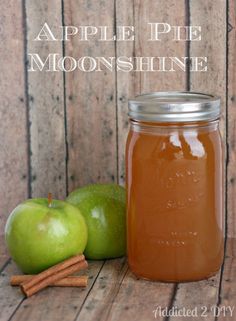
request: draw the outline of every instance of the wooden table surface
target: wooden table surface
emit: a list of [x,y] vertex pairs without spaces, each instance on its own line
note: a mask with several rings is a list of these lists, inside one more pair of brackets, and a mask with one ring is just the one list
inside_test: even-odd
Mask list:
[[[23,321],[47,321],[51,320],[76,321],[80,320],[87,321],[93,320],[100,321],[110,320],[115,321],[127,321],[170,320],[174,321],[189,320],[236,320],[236,311],[231,315],[229,308],[233,309],[236,304],[236,239],[228,239],[225,261],[220,272],[214,277],[204,281],[176,284],[145,281],[136,279],[129,270],[125,258],[102,261],[90,261],[87,273],[89,277],[88,287],[84,289],[76,288],[49,288],[44,290],[28,299],[24,298],[18,287],[10,287],[9,282],[10,276],[19,272],[16,266],[8,256],[1,242],[0,265],[1,276],[0,281],[0,320]],[[160,312],[160,308],[164,309],[173,307],[180,313],[184,313],[185,317],[175,315],[167,317],[162,315],[165,311]],[[215,311],[220,312],[219,318],[214,314],[214,307],[219,307]],[[192,316],[185,316],[188,308]]]

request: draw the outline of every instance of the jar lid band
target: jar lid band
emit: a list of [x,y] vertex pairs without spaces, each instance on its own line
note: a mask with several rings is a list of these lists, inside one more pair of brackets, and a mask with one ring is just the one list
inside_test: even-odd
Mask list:
[[216,119],[220,117],[220,97],[214,95],[195,92],[154,92],[152,93],[144,94],[137,96],[133,99],[129,100],[129,117],[134,120],[148,122],[181,122],[204,121],[208,121]]

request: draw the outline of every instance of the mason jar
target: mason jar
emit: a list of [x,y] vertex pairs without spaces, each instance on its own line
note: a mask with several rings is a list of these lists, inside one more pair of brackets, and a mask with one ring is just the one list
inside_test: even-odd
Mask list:
[[127,242],[128,261],[131,271],[138,277],[147,279],[173,282],[198,280],[210,277],[218,271],[222,263],[224,247],[223,198],[223,187],[224,183],[222,142],[219,129],[220,107],[220,98],[212,95],[192,92],[157,92],[138,96],[129,101],[130,130],[127,138],[126,155],[127,218]]

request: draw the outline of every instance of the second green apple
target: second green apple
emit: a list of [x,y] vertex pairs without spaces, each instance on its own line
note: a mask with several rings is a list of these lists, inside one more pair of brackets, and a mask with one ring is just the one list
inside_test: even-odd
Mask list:
[[119,185],[111,184],[96,184],[77,189],[70,194],[67,199],[68,202],[78,207],[85,219],[88,229],[88,242],[84,254],[89,259],[100,259],[120,257],[126,254],[126,220],[125,213],[126,209],[125,198],[125,189]]

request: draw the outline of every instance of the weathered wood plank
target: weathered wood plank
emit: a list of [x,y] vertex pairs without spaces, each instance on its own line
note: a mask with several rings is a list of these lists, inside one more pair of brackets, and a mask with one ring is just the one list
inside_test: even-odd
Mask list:
[[[218,300],[218,285],[219,275],[213,278],[203,281],[181,284],[179,284],[175,300],[171,303],[171,299],[173,294],[174,284],[167,284],[136,279],[128,269],[125,259],[108,260],[102,268],[103,262],[99,261],[93,261],[89,262],[89,283],[88,288],[84,289],[49,288],[26,300],[22,301],[22,295],[18,289],[9,287],[9,276],[19,272],[13,263],[8,264],[1,276],[0,283],[0,320],[7,320],[11,315],[11,320],[21,320],[30,319],[35,321],[40,320],[84,320],[89,321],[110,320],[114,321],[119,320],[131,320],[137,321],[153,319],[160,320],[164,320],[165,316],[160,313],[160,309],[170,308],[172,306],[177,307],[180,311],[182,308],[189,309],[197,309],[198,320],[215,320],[211,309]],[[220,308],[226,306],[233,306],[235,302],[235,287],[233,286],[235,278],[235,271],[236,241],[229,240],[227,250],[227,256],[224,269],[224,276],[222,280],[221,303]],[[202,309],[205,306],[209,309],[206,311],[207,317],[201,317]],[[183,317],[176,316],[168,320],[183,320]],[[196,316],[188,317],[188,320],[196,320]],[[221,320],[233,320],[225,318]]]
[[[139,0],[127,1],[123,0],[117,2],[116,9],[117,25],[133,25],[135,28],[135,41],[131,42],[127,41],[123,42],[117,42],[117,56],[126,56],[130,57],[135,56],[139,57],[166,56],[174,56],[181,57],[186,56],[186,49],[187,44],[183,41],[178,42],[172,41],[170,35],[166,35],[161,42],[155,41],[147,41],[150,37],[150,29],[149,22],[166,22],[172,25],[186,25],[185,8],[185,1],[181,0],[177,2],[173,0],[161,1],[149,0],[145,1]],[[118,122],[118,156],[119,182],[124,183],[124,158],[125,144],[128,128],[128,119],[127,115],[128,103],[128,99],[133,97],[138,94],[153,91],[186,90],[186,75],[183,71],[179,70],[175,72],[117,72],[117,90]]]
[[1,271],[9,258],[9,255],[6,248],[4,236],[2,236],[4,235],[0,236],[0,245],[1,243],[0,250],[0,271]]
[[[116,123],[116,85],[115,72],[111,72],[106,70],[100,71],[85,72],[77,70],[66,74],[66,93],[67,115],[68,149],[68,177],[69,191],[78,186],[90,183],[109,182],[113,182],[117,180]],[[114,27],[114,1],[99,1],[91,3],[85,0],[65,1],[64,17],[66,25],[107,26],[112,30]],[[104,42],[98,41],[94,38],[89,41],[80,42],[74,37],[70,42],[66,43],[65,51],[66,55],[78,58],[86,56],[99,57],[115,57],[115,45],[113,41]]]
[[190,56],[204,57],[208,57],[208,68],[207,72],[192,72],[190,75],[190,89],[194,91],[199,91],[213,93],[222,97],[222,106],[221,131],[225,141],[225,128],[226,106],[226,27],[226,2],[220,0],[212,1],[214,0],[208,1],[201,0],[197,1],[190,1],[190,21],[191,25],[200,26],[202,27],[202,41],[194,41],[190,43]]
[[[173,284],[168,284],[138,280],[134,277],[128,269],[125,258],[114,260],[107,260],[91,292],[87,298],[77,319],[77,321],[82,320],[95,321],[113,320],[111,321],[120,320],[140,320],[148,320],[154,318],[154,311],[157,306],[168,306],[173,288]],[[157,317],[156,320],[163,320]]]
[[[50,191],[55,198],[64,198],[66,194],[66,165],[65,160],[66,156],[64,118],[63,72],[48,72],[44,71],[28,72],[29,117],[30,127],[30,147],[31,183],[32,197],[45,197]],[[38,53],[43,61],[46,59],[49,53],[58,53],[61,57],[62,53],[62,43],[55,41],[34,41],[45,22],[47,22],[55,35],[59,35],[59,28],[62,24],[61,19],[61,3],[56,0],[49,1],[34,1],[26,0],[27,32],[27,53]]]
[[88,296],[77,319],[75,320],[97,320],[106,320],[109,314],[110,307],[112,302],[116,296],[117,292],[119,291],[120,285],[127,271],[127,266],[125,258],[120,258],[122,259],[107,260],[96,281],[92,290]]
[[0,253],[0,271],[1,271],[6,267],[4,266],[8,263],[9,257],[7,254],[7,252],[4,252]]
[[[225,93],[226,89],[226,78],[225,80],[226,70],[225,66],[226,58],[226,51],[225,46],[226,36],[225,32],[226,22],[225,16],[226,10],[226,4],[220,0],[216,1],[192,1],[189,3],[190,17],[190,25],[200,25],[202,28],[202,41],[190,42],[190,56],[208,56],[208,72],[194,72],[190,73],[190,90],[216,93],[222,97],[222,107],[223,115],[221,123],[221,129],[224,139],[226,138],[224,129],[225,121],[226,109],[225,105],[226,101]],[[220,272],[216,276],[207,280],[194,283],[179,284],[176,293],[173,303],[173,307],[192,309],[196,309],[197,319],[202,320],[206,319],[203,314],[205,306],[207,309],[206,314],[208,315],[207,320],[215,320],[214,314],[210,308],[218,303],[218,289],[220,281]],[[184,317],[173,316],[169,320],[182,320]],[[196,316],[189,316],[187,320],[195,320]]]
[[[31,320],[38,321],[42,320],[55,321],[70,321],[74,320],[79,312],[84,301],[88,294],[91,290],[94,282],[103,264],[103,261],[96,261],[92,262],[89,262],[89,269],[85,272],[89,277],[88,286],[85,288],[50,288],[46,289],[24,301],[22,303],[14,315],[11,320],[17,321],[24,320]],[[14,289],[16,291],[18,290]]]
[[[143,57],[150,56],[170,57],[174,56],[181,57],[186,55],[186,41],[181,41],[177,42],[173,40],[173,33],[168,33],[163,36],[161,41],[147,41],[150,37],[150,26],[148,26],[148,22],[165,22],[170,24],[173,26],[186,24],[186,14],[185,1],[181,0],[177,3],[173,0],[168,0],[157,3],[155,0],[149,0],[145,1],[139,0],[134,0],[134,23],[137,36],[135,44],[135,56],[139,56]],[[183,90],[186,86],[186,74],[181,70],[173,72],[139,72],[137,81],[140,81],[140,93],[153,91],[178,90]]]
[[236,238],[232,239],[227,239],[227,248],[225,261],[221,288],[220,297],[220,302],[219,309],[216,311],[220,314],[217,320],[222,321],[230,321],[235,320],[236,316],[236,305],[235,307],[236,299],[236,243]]
[[22,293],[21,292],[19,288],[14,288],[9,285],[9,280],[10,276],[19,272],[14,263],[10,262],[2,272],[1,271],[0,278],[0,320],[3,321],[9,320],[9,319],[21,303],[23,299]]
[[[117,134],[118,141],[117,139],[118,147],[117,145],[118,155],[118,182],[123,185],[125,178],[125,150],[126,138],[128,130],[128,118],[127,114],[128,110],[128,99],[140,93],[140,83],[138,80],[138,75],[134,72],[126,72],[118,71],[116,75],[117,79],[116,89],[117,91]],[[134,26],[135,23],[134,18],[135,9],[133,1],[119,0],[121,1],[116,1],[116,26]],[[135,41],[127,41],[123,42],[116,42],[116,51],[117,57],[124,56],[131,57],[135,55]]]
[[117,321],[120,320],[132,320],[137,321],[154,320],[164,320],[164,317],[160,316],[156,313],[156,309],[160,307],[163,309],[169,306],[170,302],[173,292],[174,288],[174,284],[168,284],[156,282],[152,282],[143,280],[139,280],[134,277],[130,271],[128,271],[120,287],[119,291],[114,299],[110,304],[108,317],[107,320]]
[[0,21],[0,41],[2,45],[0,47],[0,63],[1,67],[0,80],[0,117],[1,121],[0,132],[1,141],[0,156],[0,202],[1,206],[0,213],[0,235],[3,234],[5,223],[8,215],[19,202],[27,198],[28,192],[28,172],[27,149],[27,128],[26,124],[27,110],[24,83],[25,85],[24,70],[24,38],[23,25],[22,4],[20,0],[14,1],[1,0]]
[[[220,277],[220,271],[216,276],[206,280],[195,282],[185,283],[178,283],[177,291],[172,307],[176,308],[184,313],[184,317],[176,315],[170,317],[169,321],[181,321],[186,318],[188,321],[192,320],[207,320],[212,321],[216,319],[212,310],[212,307],[216,305],[218,300],[219,285]],[[191,311],[189,316],[185,315],[187,310]]]
[[227,124],[228,134],[228,140],[227,144],[228,150],[228,180],[227,184],[228,192],[227,194],[228,198],[228,237],[236,237],[236,201],[235,197],[236,193],[236,170],[235,172],[236,164],[236,68],[235,64],[236,58],[236,23],[235,25],[236,17],[236,5],[234,0],[230,0],[229,3],[229,11],[228,40],[228,106],[228,120]]
[[[229,310],[229,306],[231,309],[235,307],[236,297],[236,289],[235,285],[236,273],[236,239],[227,239],[227,248],[225,261],[223,267],[223,274],[221,286],[221,291],[219,294],[220,278],[220,273],[214,277],[204,281],[183,284],[179,284],[177,294],[173,303],[173,307],[176,307],[180,310],[184,308],[194,311],[195,308],[197,313],[193,312],[192,316],[188,317],[188,320],[209,320],[226,320],[224,321],[232,320],[236,315],[236,310]],[[183,317],[173,316],[169,321],[182,321]],[[218,306],[218,300],[220,304]]]
[[[119,1],[116,9],[118,25],[135,25],[135,43],[129,42],[121,43],[117,43],[117,56],[177,56],[181,57],[186,55],[187,51],[187,45],[183,42],[174,42],[170,39],[164,41],[165,45],[161,42],[148,42],[149,35],[148,22],[158,22],[162,21],[171,23],[173,25],[185,25],[186,20],[185,11],[185,1],[179,1],[177,6],[175,1],[169,1],[161,3],[157,5],[155,1],[150,0],[148,1],[135,1],[131,4],[124,1]],[[119,182],[123,184],[124,178],[124,148],[128,129],[127,104],[128,98],[132,97],[140,93],[153,91],[178,90],[183,90],[187,88],[186,82],[187,78],[185,72],[179,71],[174,73],[137,72],[128,74],[120,72],[117,73],[117,93],[118,115],[118,156]],[[154,317],[153,311],[157,306],[168,307],[174,286],[140,281],[142,289],[139,289],[140,284],[132,289],[131,281],[132,277],[129,272],[129,281],[121,285],[121,292],[115,300],[108,318],[110,320],[124,320],[128,319],[137,320],[145,320]],[[132,294],[137,292],[144,293],[149,292],[149,286],[152,293],[145,300],[142,296],[133,298]],[[133,291],[131,295],[127,295],[131,288]],[[157,313],[156,319],[162,319]]]

